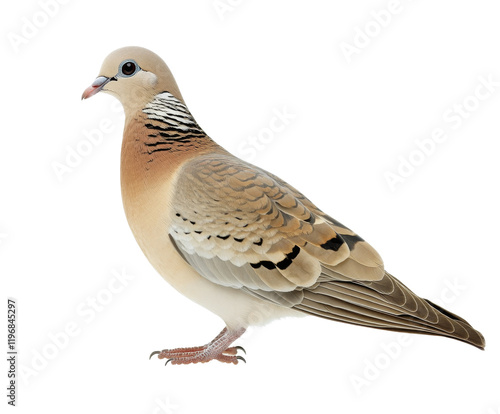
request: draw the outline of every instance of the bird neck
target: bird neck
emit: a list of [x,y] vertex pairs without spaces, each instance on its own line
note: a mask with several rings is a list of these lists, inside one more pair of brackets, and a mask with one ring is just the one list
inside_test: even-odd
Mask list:
[[139,110],[127,117],[124,134],[124,145],[133,146],[134,150],[147,157],[153,162],[157,159],[182,157],[183,158],[195,155],[200,151],[215,149],[219,146],[208,137],[195,120],[183,102],[168,92],[161,92]]
[[213,141],[209,138],[197,123],[183,102],[180,101],[168,92],[163,92],[156,95],[153,100],[146,104],[142,111],[146,118],[144,125],[147,130],[147,138],[144,142],[145,149],[151,154],[158,152],[183,152],[193,150],[212,145]]
[[157,185],[162,185],[175,176],[178,170],[187,160],[205,153],[225,151],[205,134],[196,122],[184,103],[166,91],[157,95],[140,109],[127,114],[122,145],[121,166],[122,191],[134,195],[146,194],[156,191]]

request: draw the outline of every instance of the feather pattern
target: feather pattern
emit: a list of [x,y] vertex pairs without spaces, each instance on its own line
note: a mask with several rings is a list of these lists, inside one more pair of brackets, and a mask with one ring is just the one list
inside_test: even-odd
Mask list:
[[480,348],[484,347],[484,338],[464,320],[417,296],[399,281],[385,271],[382,260],[376,251],[356,233],[322,212],[302,194],[274,175],[237,159],[226,153],[211,153],[186,164],[182,171],[174,206],[175,215],[170,230],[170,234],[186,261],[202,275],[214,283],[244,291],[257,298],[324,318],[375,328],[446,336],[468,342]]

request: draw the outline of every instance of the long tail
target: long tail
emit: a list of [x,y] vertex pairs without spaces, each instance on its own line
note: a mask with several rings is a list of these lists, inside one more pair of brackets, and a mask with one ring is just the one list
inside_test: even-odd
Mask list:
[[304,312],[325,318],[353,324],[387,330],[423,334],[444,336],[465,342],[481,349],[485,348],[485,340],[482,334],[476,330],[464,319],[423,298],[416,295],[397,279],[387,272],[381,280],[372,282],[354,281],[352,279],[338,280],[327,278],[313,287],[304,290],[303,300],[293,307]]

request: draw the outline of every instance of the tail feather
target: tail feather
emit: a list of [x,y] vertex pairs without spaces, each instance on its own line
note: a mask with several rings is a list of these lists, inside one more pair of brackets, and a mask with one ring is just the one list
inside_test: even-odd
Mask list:
[[412,292],[403,284],[387,272],[380,281],[372,282],[364,281],[324,279],[313,287],[303,290],[303,300],[294,306],[298,310],[321,317],[352,324],[394,331],[443,336],[455,339],[470,344],[484,350],[485,342],[483,335],[472,327],[466,320],[439,306],[428,300],[419,297]]

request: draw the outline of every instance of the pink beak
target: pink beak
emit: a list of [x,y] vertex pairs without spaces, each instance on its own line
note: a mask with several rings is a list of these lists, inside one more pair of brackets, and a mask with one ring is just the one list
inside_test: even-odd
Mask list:
[[83,92],[82,96],[82,100],[85,99],[89,98],[99,92],[99,91],[112,79],[107,77],[101,76],[100,76],[95,79],[95,81]]

